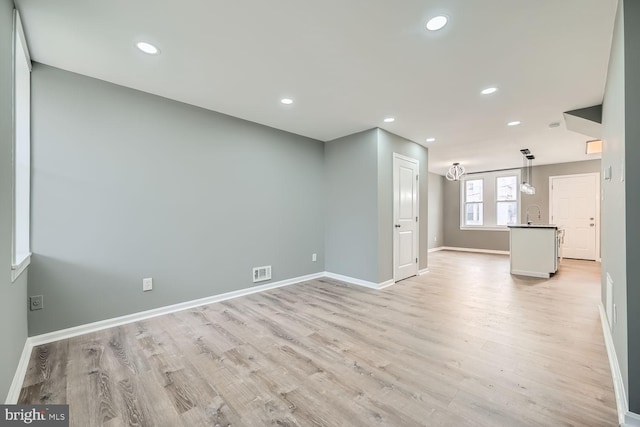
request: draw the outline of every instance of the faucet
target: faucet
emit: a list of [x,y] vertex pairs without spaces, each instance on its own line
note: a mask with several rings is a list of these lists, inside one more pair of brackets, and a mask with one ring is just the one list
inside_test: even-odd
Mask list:
[[540,220],[541,218],[541,210],[540,206],[533,204],[534,205],[529,205],[526,210],[526,221],[529,226],[530,224],[531,226],[532,222],[529,218],[530,218],[530,209],[532,208],[536,208],[537,210],[537,219]]

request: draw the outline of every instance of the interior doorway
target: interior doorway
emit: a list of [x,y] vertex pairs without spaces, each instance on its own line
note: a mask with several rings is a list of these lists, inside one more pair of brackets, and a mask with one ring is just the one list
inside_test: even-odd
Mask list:
[[599,198],[600,173],[589,173],[576,175],[554,176],[550,177],[550,199],[549,203],[550,223],[557,225],[560,230],[564,230],[564,236],[562,246],[562,257],[590,260],[596,260],[600,258],[599,254],[600,238],[599,234],[600,226],[600,213]]
[[393,237],[394,281],[398,281],[418,274],[418,239],[419,219],[418,180],[419,162],[417,160],[394,153],[393,158]]

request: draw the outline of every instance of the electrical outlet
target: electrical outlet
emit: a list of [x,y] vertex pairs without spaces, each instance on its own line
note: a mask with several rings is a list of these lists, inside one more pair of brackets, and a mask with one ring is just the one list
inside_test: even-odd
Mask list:
[[315,262],[317,261],[317,255],[318,254],[314,253],[312,255],[312,261]]
[[31,311],[39,310],[43,309],[43,296],[41,295],[36,295],[38,296],[33,296],[29,298],[30,308]]
[[152,278],[144,278],[143,281],[143,291],[151,291],[153,288],[153,283]]
[[437,236],[434,237],[434,242],[437,242]]

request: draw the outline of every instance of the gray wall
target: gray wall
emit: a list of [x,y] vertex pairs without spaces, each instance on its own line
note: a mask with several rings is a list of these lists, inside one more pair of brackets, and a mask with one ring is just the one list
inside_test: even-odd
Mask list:
[[325,254],[325,267],[329,272],[378,283],[378,205],[377,178],[378,134],[376,128],[325,143],[325,189],[326,193]]
[[498,250],[502,251],[509,250],[509,235],[508,231],[498,231],[460,230],[460,182],[454,181],[450,181],[443,179],[443,208],[444,212],[443,233],[443,246],[492,250]]
[[420,205],[419,268],[427,268],[428,170],[427,149],[408,140],[380,129],[373,129],[325,143],[326,209],[326,269],[330,272],[376,283],[380,283],[393,279],[393,152],[419,160],[420,165]]
[[607,306],[606,295],[606,277],[608,273],[613,280],[614,302],[617,308],[617,322],[612,329],[612,335],[625,387],[628,395],[627,321],[627,305],[625,240],[626,241],[625,186],[621,178],[621,167],[625,159],[625,80],[624,67],[625,61],[623,36],[624,30],[622,8],[619,4],[608,71],[603,106],[603,143],[602,170],[611,167],[612,179],[606,180],[601,176],[602,193],[601,214],[602,219],[601,223],[602,289],[602,300],[605,307]]
[[541,215],[541,220],[537,219],[537,210],[532,208],[530,211],[530,220],[534,223],[550,223],[549,198],[549,177],[554,176],[571,175],[589,173],[599,173],[601,168],[601,159],[594,160],[536,166],[532,170],[533,179],[532,182],[536,189],[536,195],[530,195],[522,194],[521,209],[521,219],[522,223],[526,223],[526,211],[529,206],[536,205],[540,207]]
[[0,344],[0,403],[4,402],[15,373],[22,350],[27,337],[27,271],[23,272],[15,282],[11,284],[12,200],[12,147],[13,143],[12,116],[12,42],[13,2],[9,0],[0,0]]
[[[44,295],[44,310],[29,313],[29,331],[32,335],[253,286],[252,266],[273,265],[273,281],[324,271],[323,143],[36,63],[33,73],[33,211],[32,232],[33,258],[29,280],[29,293]],[[154,291],[142,293],[142,278],[154,277]],[[318,262],[311,262],[311,253],[318,253]]]
[[427,268],[428,241],[427,243],[428,229],[428,152],[426,148],[413,142],[378,128],[378,203],[379,221],[378,225],[379,239],[379,259],[378,282],[383,282],[393,279],[393,152],[402,155],[419,160],[419,269]]
[[640,181],[640,171],[638,167],[640,163],[640,101],[640,38],[640,1],[626,0],[624,4],[624,46],[625,58],[624,65],[625,87],[625,175],[625,193],[626,217],[631,220],[626,221],[627,293],[628,378],[629,406],[631,411],[640,414],[640,311],[638,306],[640,302],[640,224],[637,218],[640,211],[640,192],[638,188]]
[[443,176],[432,173],[429,173],[428,180],[428,248],[430,249],[443,246],[444,207],[443,190],[444,181],[446,180]]
[[[509,233],[505,231],[490,231],[460,230],[460,183],[444,180],[444,246],[496,250],[509,251]],[[533,178],[532,183],[536,188],[536,195],[522,195],[521,208],[521,221],[526,223],[526,209],[532,205],[539,205],[541,212],[541,219],[529,218],[535,223],[549,223],[549,177],[554,176],[600,172],[600,160],[585,161],[547,165],[534,166],[532,172]]]

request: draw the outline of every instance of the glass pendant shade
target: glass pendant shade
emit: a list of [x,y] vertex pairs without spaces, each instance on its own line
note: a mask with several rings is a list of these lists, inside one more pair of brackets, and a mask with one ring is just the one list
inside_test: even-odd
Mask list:
[[[532,161],[535,157],[532,155],[528,149],[520,150],[523,155],[523,169],[522,167],[523,175],[523,181],[520,187],[520,191],[525,194],[530,195],[535,195],[536,191],[535,187],[531,184],[533,172],[532,169]],[[525,172],[526,174],[526,180],[525,177]]]

